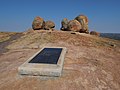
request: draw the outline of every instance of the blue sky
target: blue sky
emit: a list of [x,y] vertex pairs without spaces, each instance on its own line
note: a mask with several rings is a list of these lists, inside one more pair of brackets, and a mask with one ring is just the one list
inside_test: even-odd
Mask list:
[[52,20],[56,25],[55,29],[60,29],[61,25],[61,21],[63,18],[67,18],[70,20],[74,19],[77,16],[81,14],[83,14],[87,16],[89,20],[89,29],[90,31],[93,30],[100,32],[116,33],[120,33],[120,0],[0,0],[0,31],[14,31],[19,32],[24,31],[30,28],[31,28],[33,19],[37,16],[43,17],[45,21],[48,20]]

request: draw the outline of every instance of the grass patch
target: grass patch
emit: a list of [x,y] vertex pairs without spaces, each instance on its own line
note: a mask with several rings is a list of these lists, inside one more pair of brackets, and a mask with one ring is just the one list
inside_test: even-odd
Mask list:
[[8,37],[0,38],[0,43],[5,41],[9,40],[10,36],[6,36]]

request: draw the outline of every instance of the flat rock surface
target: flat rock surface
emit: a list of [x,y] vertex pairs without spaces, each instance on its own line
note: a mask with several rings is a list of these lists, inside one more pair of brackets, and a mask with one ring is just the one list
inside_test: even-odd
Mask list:
[[[0,90],[119,90],[120,88],[120,41],[109,39],[92,36],[85,34],[71,34],[70,32],[56,31],[51,32],[47,31],[41,31],[32,31],[24,32],[22,36],[11,41],[10,45],[5,45],[4,49],[8,49],[4,53],[0,51]],[[51,46],[66,47],[68,50],[65,58],[63,70],[62,75],[61,77],[55,77],[35,76],[19,75],[17,70],[20,65],[22,64],[30,57],[43,47],[44,46]],[[4,40],[4,42],[6,41],[7,42],[9,40]],[[0,36],[2,37],[3,33]]]

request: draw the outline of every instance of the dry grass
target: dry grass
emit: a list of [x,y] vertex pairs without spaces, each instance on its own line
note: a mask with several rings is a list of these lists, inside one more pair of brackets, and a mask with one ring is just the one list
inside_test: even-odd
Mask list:
[[13,32],[0,32],[0,42],[3,42],[9,40],[12,35],[17,34]]
[[109,48],[113,46],[111,45],[114,45],[120,47],[120,45],[119,41],[115,40],[102,38],[94,36],[93,36],[86,34],[71,34],[71,32],[55,31],[52,32],[48,31],[44,31],[40,30],[42,31],[33,31],[28,33],[24,35],[20,38],[16,40],[13,41],[11,45],[7,46],[8,49],[24,48],[29,48],[38,47],[45,44],[49,43],[53,43],[66,42],[66,44],[68,44],[76,46],[80,46],[95,47],[109,47]]

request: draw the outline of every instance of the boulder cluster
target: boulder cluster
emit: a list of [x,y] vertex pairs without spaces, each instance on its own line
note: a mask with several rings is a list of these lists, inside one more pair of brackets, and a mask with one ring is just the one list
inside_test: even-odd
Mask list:
[[45,23],[44,19],[38,16],[36,17],[35,17],[32,23],[32,26],[33,30],[38,30],[42,29],[49,30],[53,30],[55,26],[54,22],[52,21],[46,21]]
[[61,30],[66,31],[73,31],[83,33],[89,33],[88,24],[88,18],[84,15],[80,15],[76,17],[75,16],[74,20],[69,20],[66,18],[64,18],[61,22],[61,26],[62,24]]
[[[87,33],[88,34],[89,33],[88,24],[88,17],[84,15],[78,15],[78,16],[73,19],[74,20],[69,20],[66,18],[64,18],[61,22],[62,27],[61,28],[62,31],[70,31],[83,33]],[[33,30],[42,30],[40,29],[45,30],[54,30],[55,24],[53,21],[47,20],[49,21],[44,21],[44,19],[38,16],[36,17],[35,17],[32,23],[32,26]],[[100,33],[95,31],[91,31],[90,34],[91,35],[101,36],[100,35]]]

